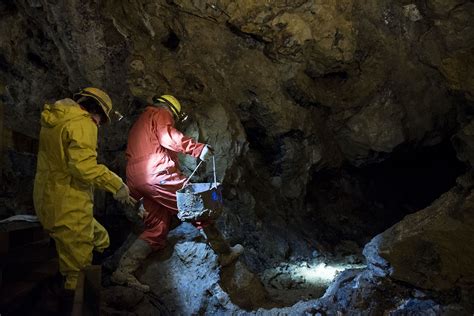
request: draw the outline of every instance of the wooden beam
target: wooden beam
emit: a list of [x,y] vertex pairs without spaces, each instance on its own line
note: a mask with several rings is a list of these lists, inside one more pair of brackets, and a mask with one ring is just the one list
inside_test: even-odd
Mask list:
[[85,314],[83,314],[84,296],[84,286],[85,274],[81,270],[77,283],[77,287],[76,287],[71,316],[81,316]]
[[75,293],[74,301],[73,305],[72,316],[99,315],[100,313],[101,289],[101,266],[97,265],[87,267],[84,271],[81,271]]

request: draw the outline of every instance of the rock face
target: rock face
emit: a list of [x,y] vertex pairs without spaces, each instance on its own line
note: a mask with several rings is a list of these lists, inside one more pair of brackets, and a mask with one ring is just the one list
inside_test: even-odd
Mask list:
[[113,168],[122,170],[124,161],[121,153],[126,140],[126,132],[140,109],[137,100],[165,92],[175,94],[195,116],[195,123],[187,128],[203,141],[214,144],[218,152],[218,173],[228,189],[228,199],[236,198],[243,209],[251,209],[252,221],[276,208],[281,218],[292,208],[303,209],[307,187],[313,172],[325,167],[340,167],[343,161],[358,165],[376,161],[402,144],[435,144],[448,137],[457,126],[456,111],[459,98],[472,102],[472,60],[473,41],[472,22],[473,4],[455,1],[448,4],[434,1],[421,5],[399,1],[297,1],[290,4],[286,1],[219,1],[213,4],[200,1],[107,1],[100,3],[69,0],[55,3],[40,1],[5,2],[0,9],[2,17],[0,57],[3,102],[9,128],[17,130],[21,123],[21,133],[37,138],[39,113],[45,99],[62,97],[86,85],[101,86],[111,94],[116,108],[126,115],[125,121],[103,130],[106,141],[101,145],[102,156]]
[[[118,0],[92,1],[11,0],[0,3],[0,83],[1,177],[0,218],[19,212],[33,212],[30,200],[18,200],[18,196],[31,196],[35,146],[39,128],[39,115],[45,100],[62,98],[87,85],[99,86],[111,95],[115,108],[125,115],[125,120],[100,129],[100,160],[120,174],[124,174],[125,159],[123,154],[128,130],[143,108],[144,100],[155,94],[169,93],[178,97],[194,119],[181,130],[216,148],[218,179],[223,183],[226,209],[219,224],[231,241],[245,244],[244,262],[254,271],[260,271],[283,260],[309,256],[315,251],[329,250],[354,240],[360,245],[410,212],[418,211],[399,203],[403,210],[394,216],[384,204],[364,203],[374,190],[361,175],[362,168],[379,163],[402,150],[410,152],[452,140],[459,159],[468,163],[473,163],[472,118],[474,99],[474,5],[473,1],[337,0],[256,1],[138,0],[134,1]],[[415,214],[403,230],[392,229],[380,240],[381,256],[394,267],[392,278],[409,283],[417,272],[408,273],[398,262],[407,244],[439,264],[440,277],[452,273],[446,270],[442,245],[457,244],[455,236],[450,242],[440,240],[441,226],[425,233],[423,242],[401,244],[395,237],[404,234],[405,228],[416,237],[419,219]],[[97,193],[96,204],[98,214],[112,233],[112,243],[120,244],[125,233],[115,220],[122,212],[109,195]],[[429,290],[453,286],[456,275],[452,274],[445,285],[434,277],[426,285]],[[211,168],[207,165],[194,180],[202,182],[211,179]],[[183,171],[195,168],[195,161],[183,158]],[[451,205],[447,203],[433,206],[433,213]],[[460,174],[448,165],[445,170],[453,170],[451,179]],[[411,308],[415,298],[402,306]],[[458,206],[455,213],[467,212]],[[399,192],[395,185],[387,191]],[[453,184],[447,180],[445,191]],[[379,226],[378,219],[388,220]],[[424,287],[413,281],[413,286]]]
[[474,146],[473,142],[474,138],[474,119],[465,125],[453,138],[453,143],[457,150],[459,159],[468,163],[471,167],[474,166]]
[[[365,253],[370,267],[375,271],[379,270],[382,275],[387,275],[393,279],[411,284],[418,288],[438,292],[457,290],[465,294],[472,295],[474,275],[474,252],[471,246],[474,230],[474,195],[472,189],[473,182],[469,175],[459,179],[459,185],[442,196],[429,207],[414,214],[408,216],[388,230],[374,238],[365,248]],[[473,302],[473,296],[465,296],[466,302]]]

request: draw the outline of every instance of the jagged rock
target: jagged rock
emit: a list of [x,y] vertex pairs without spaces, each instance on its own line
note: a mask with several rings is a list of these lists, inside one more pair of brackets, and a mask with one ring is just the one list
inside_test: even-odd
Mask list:
[[304,311],[309,315],[317,315],[318,312],[324,315],[351,314],[349,315],[405,315],[409,314],[420,315],[443,315],[452,313],[454,315],[470,315],[467,309],[456,303],[441,304],[430,299],[422,292],[417,292],[400,283],[394,282],[389,278],[381,278],[374,276],[370,270],[365,270],[361,272],[356,270],[346,270],[338,277],[320,300],[316,302],[310,302],[310,307]]
[[[366,246],[364,253],[367,258],[370,269],[380,276],[388,276],[393,279],[405,282],[418,288],[438,292],[461,291],[466,302],[472,302],[472,282],[474,278],[474,252],[470,246],[474,232],[474,194],[472,190],[472,182],[461,180],[459,186],[444,194],[428,208],[406,217],[402,221],[375,238]],[[469,175],[462,178],[470,178]]]
[[[462,94],[472,102],[474,99],[474,81],[473,68],[474,36],[472,31],[474,24],[472,17],[474,13],[474,4],[470,2],[456,0],[444,1],[433,0],[427,2],[427,15],[433,15],[434,25],[421,38],[421,45],[425,48],[425,52],[421,52],[422,59],[439,70],[446,79],[451,89]],[[436,37],[439,41],[432,41]]]
[[430,0],[428,1],[427,2],[427,7],[431,10],[437,15],[442,16],[444,16],[448,14],[454,9],[465,3],[465,1],[461,0],[448,0],[444,1],[440,0]]
[[356,44],[354,30],[351,18],[353,4],[352,0],[345,0],[336,4],[325,1],[300,1],[289,4],[285,1],[276,1],[270,6],[266,1],[240,2],[230,4],[226,9],[230,18],[229,23],[233,24],[242,32],[256,36],[268,44],[269,51],[277,58],[286,58],[300,60],[304,58],[316,58],[320,60],[325,60],[323,64],[351,61],[354,53]]
[[374,103],[364,108],[358,113],[349,119],[346,124],[348,129],[348,137],[344,139],[349,146],[342,146],[342,150],[350,157],[352,156],[355,161],[358,157],[357,153],[364,158],[367,151],[384,152],[391,152],[397,146],[405,141],[403,121],[404,115],[404,110],[397,104],[393,102],[393,95],[389,92],[386,96],[382,96],[382,100],[375,100]]
[[106,305],[113,308],[120,310],[132,311],[140,303],[141,303],[144,298],[143,292],[137,291],[133,289],[126,287],[115,286],[107,289],[102,293],[103,299]]
[[258,277],[253,273],[251,273],[245,265],[240,262],[238,262],[234,265],[224,268],[221,274],[221,279],[222,289],[228,294],[231,301],[242,309],[247,310],[255,309],[255,307],[271,306],[273,305],[272,300],[267,293]]
[[453,144],[456,149],[458,158],[462,161],[468,162],[472,168],[474,165],[474,121],[471,121],[458,132],[453,138]]
[[[250,310],[264,306],[271,306],[271,302],[258,278],[246,268],[244,264],[237,262],[221,270],[214,252],[204,241],[196,228],[190,224],[184,223],[170,233],[168,247],[149,257],[144,264],[140,278],[141,282],[149,284],[152,292],[152,298],[158,298],[171,314],[182,314],[187,315],[203,313],[211,314],[236,311],[242,309]],[[139,306],[136,302],[148,296],[140,296],[134,294],[125,301],[120,299],[123,295],[123,287],[113,287],[106,290],[110,308],[121,309],[137,312],[135,309]],[[121,308],[117,304],[123,304]]]

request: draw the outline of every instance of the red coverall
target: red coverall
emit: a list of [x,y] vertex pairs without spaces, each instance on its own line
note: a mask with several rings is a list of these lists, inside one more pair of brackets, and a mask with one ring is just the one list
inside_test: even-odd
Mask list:
[[127,183],[132,195],[135,199],[144,198],[144,206],[148,214],[144,221],[145,231],[138,237],[148,242],[153,250],[159,250],[165,247],[171,219],[177,212],[176,191],[181,189],[186,179],[179,170],[178,153],[188,154],[198,158],[205,145],[197,142],[193,139],[184,135],[174,128],[174,120],[171,112],[163,107],[148,106],[135,123],[129,133],[127,151],[126,149],[127,163],[126,171]]

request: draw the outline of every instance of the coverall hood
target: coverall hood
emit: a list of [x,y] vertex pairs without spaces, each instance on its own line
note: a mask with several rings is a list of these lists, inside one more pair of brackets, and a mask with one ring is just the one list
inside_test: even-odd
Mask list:
[[43,112],[41,114],[41,126],[51,128],[60,124],[62,124],[70,120],[75,119],[81,117],[90,117],[90,114],[86,111],[80,108],[80,105],[75,102],[71,99],[64,99],[58,101],[53,104],[45,104]]

